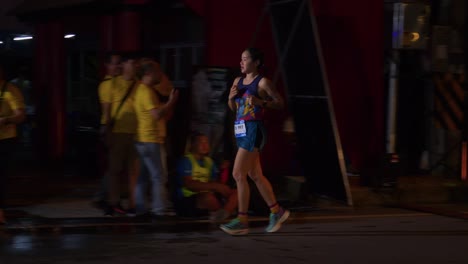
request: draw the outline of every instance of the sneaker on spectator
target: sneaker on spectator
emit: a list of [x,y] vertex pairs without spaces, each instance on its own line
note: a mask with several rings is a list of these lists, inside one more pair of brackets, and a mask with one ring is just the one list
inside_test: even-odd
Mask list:
[[116,214],[122,215],[126,215],[127,213],[125,209],[119,204],[117,206],[113,206],[113,209]]
[[115,206],[106,206],[108,207],[104,210],[105,212],[104,214],[107,216],[124,215],[126,215],[127,214],[125,208],[124,210],[120,204],[119,204]]
[[158,217],[159,216],[176,216],[176,212],[175,211],[172,207],[169,207],[167,208],[162,211],[153,213],[154,215]]
[[131,208],[126,210],[126,215],[130,217],[136,217],[137,215],[136,210],[135,208]]

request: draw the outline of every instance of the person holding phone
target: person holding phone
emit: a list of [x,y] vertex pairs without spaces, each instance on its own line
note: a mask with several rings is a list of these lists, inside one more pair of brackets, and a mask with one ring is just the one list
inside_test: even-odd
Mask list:
[[135,211],[136,215],[143,215],[147,213],[145,204],[148,182],[151,182],[151,208],[149,212],[152,216],[175,216],[175,212],[172,203],[169,198],[168,190],[166,185],[168,180],[167,163],[167,156],[165,146],[166,134],[166,123],[176,104],[180,92],[173,88],[166,103],[162,103],[156,91],[155,86],[160,82],[161,70],[159,64],[152,60],[148,59],[142,59],[140,65],[137,75],[140,82],[136,89],[134,106],[138,122],[136,140],[135,146],[140,157],[140,171],[136,185],[135,197],[136,205]]

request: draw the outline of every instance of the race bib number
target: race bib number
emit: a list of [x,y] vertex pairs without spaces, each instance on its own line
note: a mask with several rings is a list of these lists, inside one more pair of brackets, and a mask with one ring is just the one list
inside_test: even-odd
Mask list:
[[246,135],[246,128],[244,119],[239,121],[235,121],[234,129],[235,135],[235,137],[245,137]]

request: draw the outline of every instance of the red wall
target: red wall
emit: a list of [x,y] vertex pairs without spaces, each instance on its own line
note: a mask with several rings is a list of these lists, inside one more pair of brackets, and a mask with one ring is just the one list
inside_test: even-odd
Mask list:
[[64,157],[65,147],[65,107],[66,103],[65,96],[65,64],[64,35],[63,22],[50,22],[37,24],[35,28],[35,71],[33,79],[37,114],[37,121],[36,119],[38,137],[37,146],[38,156],[44,161],[59,161]]
[[354,167],[361,169],[375,166],[384,151],[384,122],[385,118],[384,103],[383,60],[383,1],[369,0],[361,0],[358,5],[353,1],[330,0],[312,0],[317,17],[320,34],[331,91],[341,138],[345,152]]

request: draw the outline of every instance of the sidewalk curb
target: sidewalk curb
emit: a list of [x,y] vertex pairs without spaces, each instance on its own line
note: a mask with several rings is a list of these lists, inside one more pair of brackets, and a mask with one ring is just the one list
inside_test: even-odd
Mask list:
[[399,207],[403,209],[405,209],[422,212],[429,213],[437,215],[449,217],[462,219],[464,220],[468,220],[468,210],[466,213],[455,210],[444,209],[442,208],[437,208],[429,206],[420,205],[412,204],[400,204]]

